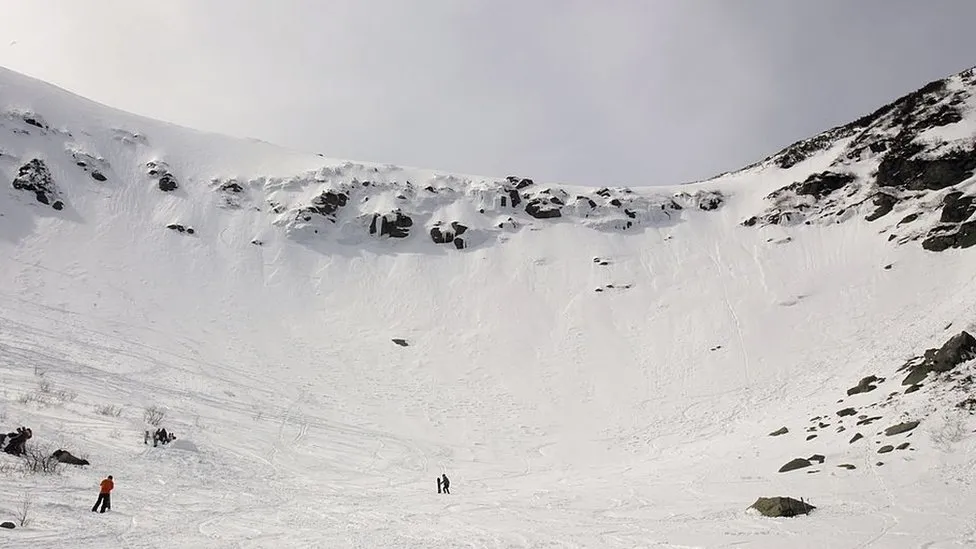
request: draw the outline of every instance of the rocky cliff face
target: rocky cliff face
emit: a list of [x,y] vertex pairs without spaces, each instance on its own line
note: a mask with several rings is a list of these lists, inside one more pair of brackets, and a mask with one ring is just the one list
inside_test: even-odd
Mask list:
[[841,223],[857,215],[877,225],[879,231],[898,245],[919,240],[927,250],[940,251],[953,247],[966,248],[976,244],[976,222],[969,221],[976,208],[973,202],[973,173],[976,168],[976,126],[973,122],[975,74],[971,69],[960,74],[933,82],[854,122],[792,145],[764,161],[765,165],[786,168],[793,167],[813,155],[832,149],[835,158],[826,170],[815,173],[769,194],[765,210],[743,221],[747,226]]
[[[687,220],[692,212],[710,212],[725,208],[733,197],[724,177],[681,187],[583,188],[543,184],[524,177],[482,178],[316,158],[318,167],[275,176],[248,169],[234,170],[212,168],[190,148],[175,153],[159,136],[159,128],[138,128],[132,123],[93,127],[61,112],[43,112],[22,97],[5,108],[0,101],[0,172],[22,199],[71,215],[72,195],[137,184],[144,193],[212,204],[223,210],[260,212],[262,223],[298,241],[328,241],[361,246],[377,240],[421,242],[430,249],[443,248],[456,252],[505,241],[509,233],[571,223],[601,231],[626,232],[665,227]],[[898,245],[918,240],[928,251],[967,248],[976,244],[976,229],[973,172],[976,167],[976,125],[973,69],[930,84],[853,122],[792,145],[745,170],[784,174],[796,179],[766,195],[763,207],[740,218],[745,226],[833,224],[860,217],[878,226],[878,231]],[[175,214],[159,227],[195,224],[198,231],[207,231],[205,224]],[[817,169],[805,168],[816,157]]]

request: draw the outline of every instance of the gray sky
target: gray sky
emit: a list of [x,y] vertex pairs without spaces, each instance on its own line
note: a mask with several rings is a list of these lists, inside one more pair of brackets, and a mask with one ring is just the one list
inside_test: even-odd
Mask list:
[[599,185],[668,184],[703,178],[751,163],[798,139],[851,120],[932,80],[976,65],[976,1],[966,0],[479,0],[0,0],[0,64],[125,110],[205,130],[257,138],[334,157],[497,176],[517,174],[551,182]]

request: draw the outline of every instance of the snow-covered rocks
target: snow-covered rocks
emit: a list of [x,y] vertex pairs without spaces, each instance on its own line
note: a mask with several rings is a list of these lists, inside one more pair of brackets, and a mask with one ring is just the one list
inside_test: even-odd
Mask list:
[[458,221],[454,221],[449,224],[438,222],[430,229],[430,234],[432,241],[436,244],[453,244],[457,249],[461,249],[465,248],[465,239],[462,237],[469,228]]
[[104,174],[110,166],[104,158],[95,156],[91,154],[78,150],[70,150],[69,152],[76,166],[80,168],[84,171],[94,180],[100,182],[104,182],[108,179]]
[[372,216],[369,228],[369,234],[377,236],[388,236],[392,238],[406,238],[409,234],[410,229],[413,225],[413,221],[411,217],[399,210],[395,210],[388,213],[382,214],[377,213]]
[[194,228],[186,226],[182,224],[176,223],[171,223],[166,226],[166,228],[182,234],[184,233],[192,236],[196,232]]
[[64,209],[64,203],[59,197],[60,193],[45,162],[36,158],[31,160],[19,168],[17,177],[13,180],[12,185],[14,189],[33,193],[37,201],[45,205],[49,205],[56,210]]
[[322,216],[331,222],[336,224],[338,211],[347,204],[349,196],[343,192],[338,192],[331,190],[326,190],[312,199],[309,205],[299,209],[296,215],[300,217],[304,217],[306,221],[310,221],[310,215],[318,215]]
[[[791,168],[814,154],[833,148],[839,151],[827,170],[815,173],[769,194],[765,199],[772,204],[762,212],[745,220],[742,225],[754,226],[840,223],[860,214],[869,222],[877,222],[896,210],[903,221],[888,227],[889,239],[899,244],[922,239],[925,250],[940,251],[953,247],[964,248],[976,244],[976,227],[964,224],[974,212],[971,198],[976,168],[976,140],[966,124],[964,115],[976,106],[973,97],[974,75],[968,71],[959,75],[934,82],[846,126],[828,131],[812,139],[795,144],[763,162],[783,168]],[[926,223],[908,227],[908,223],[922,217]],[[931,224],[940,208],[942,212],[938,225]]]
[[967,332],[963,331],[949,339],[939,349],[928,349],[923,356],[914,358],[906,363],[899,371],[907,370],[910,374],[903,380],[902,385],[914,385],[920,383],[931,373],[942,373],[947,372],[963,363],[976,358],[976,338]]
[[176,178],[170,171],[169,165],[165,162],[157,160],[146,162],[146,174],[153,180],[155,180],[159,189],[164,192],[172,192],[180,187]]
[[9,109],[5,114],[6,118],[20,123],[27,127],[34,129],[43,131],[49,129],[49,126],[43,117],[37,113],[31,110],[21,109]]

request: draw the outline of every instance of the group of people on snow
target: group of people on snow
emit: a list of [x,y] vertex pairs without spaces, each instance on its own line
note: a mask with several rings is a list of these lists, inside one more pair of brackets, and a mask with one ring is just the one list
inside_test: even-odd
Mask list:
[[[18,427],[15,432],[4,434],[0,434],[0,447],[6,453],[17,456],[23,456],[26,452],[25,444],[32,436],[32,432],[30,428],[22,427]],[[6,446],[3,445],[6,441]]]
[[[167,444],[177,438],[174,433],[169,433],[163,428],[158,428],[152,435],[153,446],[156,447],[160,444]],[[144,437],[144,444],[148,444],[150,437],[150,432],[147,430]]]

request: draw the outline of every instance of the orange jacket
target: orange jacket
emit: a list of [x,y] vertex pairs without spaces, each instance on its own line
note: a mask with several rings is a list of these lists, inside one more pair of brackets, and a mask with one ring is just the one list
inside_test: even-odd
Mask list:
[[105,478],[107,479],[102,480],[100,484],[100,493],[107,494],[111,492],[114,487],[114,483],[113,480]]

